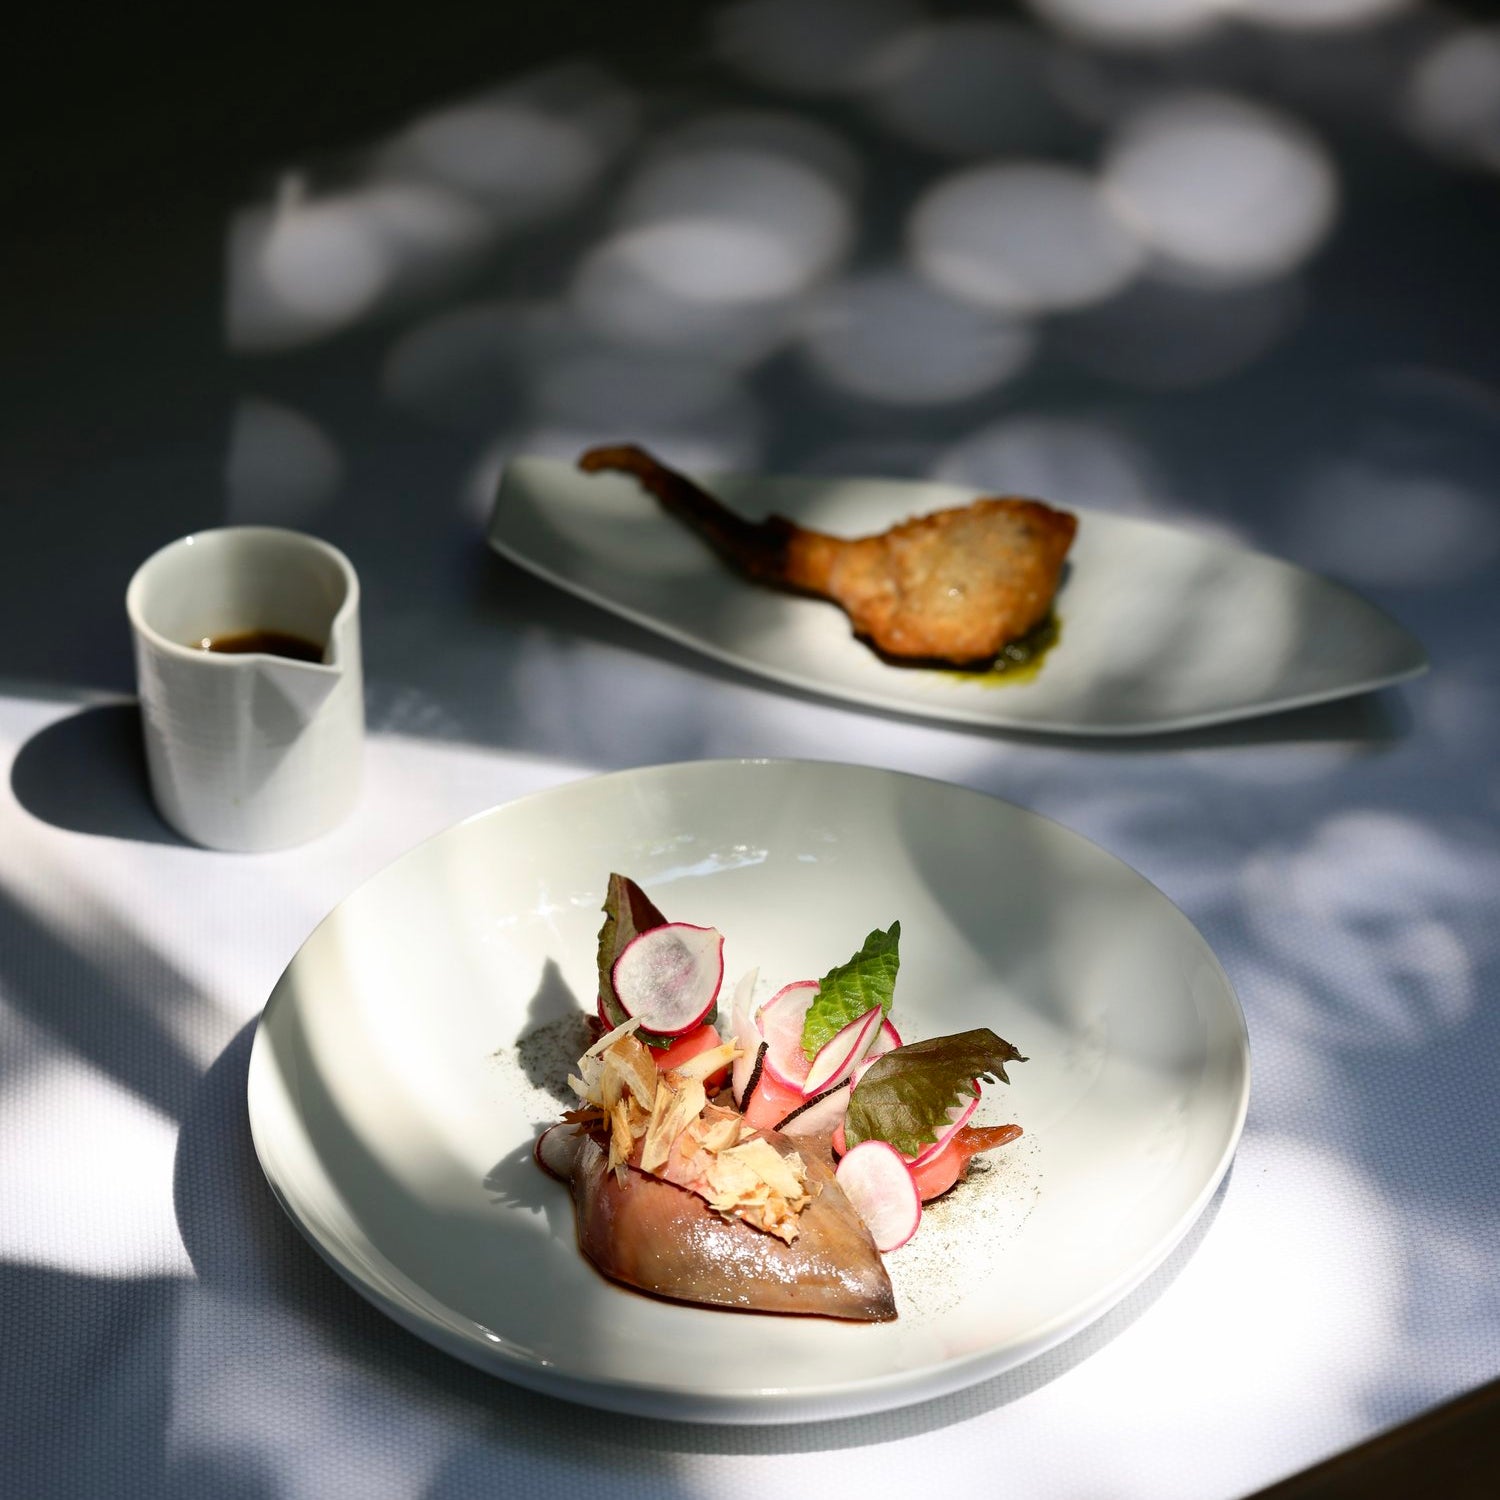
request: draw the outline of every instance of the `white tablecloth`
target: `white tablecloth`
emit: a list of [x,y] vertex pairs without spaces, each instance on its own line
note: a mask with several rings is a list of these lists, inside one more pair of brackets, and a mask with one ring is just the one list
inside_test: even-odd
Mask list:
[[[155,273],[149,362],[99,343],[117,424],[80,430],[87,391],[26,417],[0,568],[0,1014],[0,1492],[40,1496],[760,1496],[786,1486],[877,1495],[980,1484],[1020,1496],[1240,1496],[1500,1373],[1500,1049],[1496,745],[1500,418],[1492,285],[1500,238],[1495,177],[1433,79],[1470,34],[1421,10],[1312,44],[1251,22],[1217,47],[1117,55],[1032,25],[907,30],[874,74],[816,80],[777,41],[774,4],[725,10],[677,62],[606,59],[498,84],[496,95],[390,133],[337,177],[287,175],[276,208],[247,189],[232,216],[192,203]],[[303,938],[343,895],[412,844],[474,811],[574,776],[651,762],[740,754],[839,759],[929,773],[1022,803],[1088,836],[1150,877],[1203,930],[1243,999],[1255,1063],[1250,1119],[1231,1174],[1184,1245],[1126,1302],[1050,1355],[963,1393],[878,1417],[778,1428],[697,1427],[592,1413],[515,1389],[438,1353],[382,1318],[332,1273],[279,1211],[256,1165],[245,1120],[245,1070],[258,1009]],[[649,440],[683,464],[938,474],[1203,525],[1344,579],[1389,610],[1429,646],[1433,673],[1397,691],[1236,727],[1131,744],[1004,736],[854,711],[743,678],[561,596],[485,552],[487,486],[507,451],[562,451],[619,435]],[[362,574],[370,739],[363,801],[344,827],[306,848],[251,858],[188,848],[156,821],[144,792],[120,598],[134,563],[175,534],[228,520],[302,525],[342,545]],[[1229,238],[1266,264],[1224,260],[1214,173],[1182,202],[1178,250],[1208,259],[1176,278],[1136,263],[1065,307],[996,304],[1004,234],[939,294],[902,260],[924,194],[1002,158],[1101,164],[1142,102],[1213,92],[1293,149],[1272,192]],[[1309,180],[1327,221],[1264,229]],[[875,29],[917,13],[853,8]],[[1319,46],[1360,64],[1325,74]],[[932,56],[952,86],[921,85]]]

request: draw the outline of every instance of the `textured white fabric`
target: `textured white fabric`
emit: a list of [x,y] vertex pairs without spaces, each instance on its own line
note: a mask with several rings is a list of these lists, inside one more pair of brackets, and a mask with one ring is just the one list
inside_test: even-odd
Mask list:
[[[626,57],[513,80],[486,107],[436,109],[317,187],[291,179],[235,216],[183,208],[194,234],[150,238],[149,360],[88,325],[115,366],[51,351],[109,387],[111,424],[77,425],[86,389],[14,411],[0,570],[0,1496],[156,1500],[764,1499],[767,1495],[991,1493],[1079,1500],[1230,1500],[1500,1374],[1500,681],[1497,677],[1500,403],[1493,326],[1497,180],[1456,116],[1427,145],[1393,144],[1431,20],[1370,22],[1351,70],[1336,42],[1235,33],[1243,70],[1189,49],[1159,76],[1222,92],[1232,72],[1258,108],[1234,118],[1340,182],[1333,236],[1273,279],[1223,280],[1234,265],[1152,268],[1110,300],[1049,321],[1026,307],[946,304],[944,317],[858,329],[839,322],[951,300],[901,248],[921,196],[991,157],[1092,161],[1150,73],[1039,28],[923,25],[916,7],[752,4],[706,11],[676,58]],[[339,1280],[282,1215],[256,1164],[244,1115],[246,1065],[257,1011],[311,927],[361,881],[417,842],[481,808],[584,774],[649,763],[735,754],[840,759],[931,774],[1022,803],[1089,837],[1151,878],[1206,935],[1244,1002],[1255,1075],[1246,1135],[1223,1188],[1170,1261],[1101,1321],[1035,1362],[965,1392],[878,1417],[771,1429],[695,1427],[573,1409],[476,1372],[398,1329]],[[1224,729],[1130,744],[995,735],[854,711],[749,680],[622,624],[499,562],[481,542],[494,476],[504,456],[629,436],[686,465],[945,477],[1195,525],[1304,563],[1364,590],[1427,644],[1435,670],[1396,692]],[[361,806],[337,832],[298,851],[246,857],[187,848],[156,821],[144,794],[120,600],[134,564],[175,534],[226,521],[298,525],[338,543],[361,571],[370,740]],[[843,386],[828,339],[873,366]],[[667,258],[722,254],[686,285]],[[1032,363],[975,356],[1020,336]],[[1006,267],[965,265],[989,289]]]

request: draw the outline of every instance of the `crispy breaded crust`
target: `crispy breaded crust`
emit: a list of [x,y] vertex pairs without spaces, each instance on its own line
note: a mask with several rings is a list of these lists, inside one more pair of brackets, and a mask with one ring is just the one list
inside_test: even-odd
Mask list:
[[993,660],[1003,646],[1033,630],[1049,613],[1077,526],[1077,517],[1030,498],[989,498],[904,521],[873,537],[842,539],[804,528],[777,515],[755,524],[737,515],[685,477],[667,468],[636,446],[592,448],[579,461],[587,472],[609,469],[632,473],[669,512],[696,530],[727,562],[752,580],[831,600],[845,610],[856,633],[885,655],[898,660],[970,665]]

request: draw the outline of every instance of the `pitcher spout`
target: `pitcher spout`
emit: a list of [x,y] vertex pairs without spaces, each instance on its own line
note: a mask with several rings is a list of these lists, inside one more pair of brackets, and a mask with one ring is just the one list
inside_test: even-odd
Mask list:
[[[297,718],[304,724],[312,719],[343,678],[345,669],[336,661],[313,663],[267,655],[260,660],[257,670],[263,686],[285,702]],[[334,655],[332,646],[328,655]]]

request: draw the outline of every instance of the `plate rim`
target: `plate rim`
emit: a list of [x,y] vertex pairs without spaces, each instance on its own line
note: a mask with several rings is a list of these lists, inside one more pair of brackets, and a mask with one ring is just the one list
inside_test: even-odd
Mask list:
[[[247,1070],[246,1105],[254,1154],[275,1200],[305,1240],[347,1285],[408,1333],[490,1375],[541,1394],[620,1414],[708,1424],[779,1426],[873,1414],[937,1399],[1028,1363],[1091,1326],[1151,1276],[1185,1239],[1225,1180],[1240,1143],[1247,1118],[1253,1071],[1247,1020],[1236,989],[1207,939],[1177,903],[1129,862],[1065,824],[1010,799],[932,775],[833,759],[746,756],[663,762],[574,777],[480,809],[415,842],[345,892],[306,935],[277,978],[257,1018]],[[410,858],[463,828],[585,784],[753,769],[855,774],[922,784],[948,794],[1000,804],[1101,855],[1144,884],[1188,925],[1217,978],[1232,1026],[1232,1049],[1226,1054],[1239,1082],[1220,1151],[1191,1202],[1147,1249],[1117,1275],[1031,1332],[1018,1349],[982,1350],[935,1364],[791,1390],[766,1386],[726,1396],[691,1385],[564,1372],[548,1362],[526,1359],[503,1346],[460,1337],[446,1324],[394,1296],[335,1252],[304,1215],[295,1191],[277,1178],[262,1094],[266,1072],[276,1067],[268,1028],[285,981],[305,949],[345,905]],[[411,1279],[372,1244],[376,1256],[403,1280]],[[303,1138],[323,1165],[310,1132]],[[335,1182],[327,1183],[342,1204]]]
[[[926,723],[963,724],[995,732],[1095,739],[1142,739],[1264,718],[1379,691],[1424,675],[1432,667],[1429,653],[1417,636],[1385,609],[1348,584],[1259,549],[1215,538],[1195,537],[1202,544],[1242,554],[1315,578],[1325,587],[1349,598],[1383,618],[1411,646],[1416,658],[1401,669],[1328,688],[1289,696],[1269,706],[1250,704],[1133,724],[1026,718],[982,712],[959,701],[942,710],[905,703],[855,685],[833,684],[737,653],[648,612],[613,599],[530,555],[502,534],[502,501],[512,468],[551,466],[569,470],[567,461],[536,454],[516,454],[507,460],[496,484],[486,531],[489,548],[512,564],[597,609],[735,670],[831,701],[849,703]],[[819,482],[949,489],[976,497],[984,491],[939,480],[865,476],[778,474],[752,475],[708,475],[709,481],[731,478],[738,482]],[[1195,533],[1165,521],[1072,505],[1068,509],[1097,526],[1122,525],[1179,537]]]

